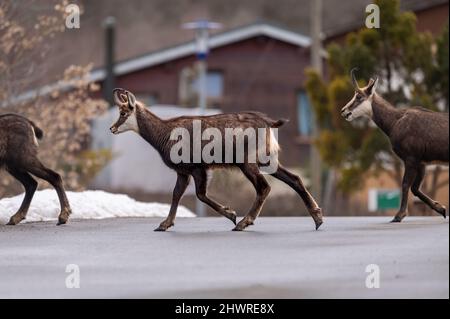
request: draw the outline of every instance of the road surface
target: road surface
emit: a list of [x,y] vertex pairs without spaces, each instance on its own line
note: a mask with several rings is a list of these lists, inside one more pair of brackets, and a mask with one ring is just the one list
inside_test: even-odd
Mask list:
[[[439,217],[407,217],[402,224],[388,224],[389,217],[328,217],[319,231],[314,231],[312,218],[268,218],[260,217],[254,226],[243,232],[231,232],[232,224],[224,218],[177,218],[176,227],[165,233],[152,231],[162,220],[153,218],[122,218],[98,220],[73,220],[67,225],[56,227],[53,222],[32,223],[9,226],[0,225],[0,298],[33,298],[214,298],[417,298],[449,298],[449,222]],[[372,264],[379,268],[379,288],[366,288],[366,276],[376,276],[376,272],[366,273],[366,267]],[[77,285],[77,269],[79,270],[79,288],[66,288],[66,280],[69,286]],[[65,268],[72,263],[78,268]]]

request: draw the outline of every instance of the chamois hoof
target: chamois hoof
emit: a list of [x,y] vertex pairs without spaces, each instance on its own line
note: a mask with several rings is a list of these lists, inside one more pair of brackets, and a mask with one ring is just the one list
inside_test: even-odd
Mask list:
[[66,224],[68,220],[70,215],[71,215],[71,210],[70,208],[66,208],[59,214],[58,219],[57,226]]
[[315,230],[318,230],[319,228],[323,223],[323,216],[322,209],[319,207],[318,207],[312,211],[311,214],[312,217],[315,223]]
[[232,231],[242,231],[246,228],[251,225],[254,225],[253,221],[246,221],[244,218],[242,221],[237,224],[235,228],[232,229]]
[[245,224],[241,222],[237,224],[232,230],[233,231],[243,231],[248,225],[249,224]]
[[323,223],[323,221],[315,221],[315,230],[318,230],[319,228]]
[[225,213],[225,217],[232,221],[235,224],[233,225],[237,225],[237,217],[236,212],[228,208],[224,208],[226,209],[224,210],[226,214]]
[[21,221],[25,219],[24,217],[16,216],[12,216],[9,221],[6,225],[16,225],[20,223]]
[[389,222],[392,223],[400,223],[402,220],[402,218],[396,216]]
[[231,230],[234,231],[242,231],[246,228],[238,225],[236,225],[236,227]]
[[175,223],[171,223],[170,225],[161,224],[155,229],[153,230],[156,232],[163,232],[167,230],[169,228],[175,225],[173,224]]
[[437,210],[438,213],[444,217],[445,220],[446,218],[446,212],[447,210],[445,206],[441,205],[442,207],[438,209]]

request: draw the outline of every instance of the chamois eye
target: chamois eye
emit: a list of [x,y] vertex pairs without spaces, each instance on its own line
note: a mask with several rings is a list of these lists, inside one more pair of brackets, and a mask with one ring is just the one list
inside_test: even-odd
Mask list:
[[126,116],[126,113],[122,111],[123,112],[120,112],[121,117],[122,116]]

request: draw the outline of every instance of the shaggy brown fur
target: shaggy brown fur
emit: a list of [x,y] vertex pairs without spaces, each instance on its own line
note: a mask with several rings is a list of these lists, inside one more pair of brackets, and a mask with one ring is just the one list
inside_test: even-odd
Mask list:
[[18,211],[10,219],[7,225],[15,225],[25,218],[35,191],[38,185],[36,181],[31,174],[47,181],[56,189],[61,206],[61,212],[58,219],[58,225],[66,223],[69,217],[71,210],[67,199],[65,193],[62,180],[59,174],[45,167],[39,160],[37,156],[38,150],[38,139],[43,138],[43,131],[39,128],[31,121],[24,117],[16,114],[4,114],[0,116],[0,168],[3,168],[24,185],[25,191],[25,197]]
[[449,113],[433,112],[420,108],[416,108],[397,110],[386,101],[379,96],[375,95],[372,103],[373,109],[373,120],[377,125],[389,138],[391,142],[393,150],[403,161],[405,166],[405,171],[402,184],[402,197],[401,206],[399,211],[394,218],[392,222],[400,222],[406,215],[407,202],[409,189],[426,204],[445,218],[446,216],[446,208],[423,193],[420,189],[425,173],[425,165],[435,163],[449,163]]
[[448,165],[449,159],[449,113],[435,112],[419,107],[404,109],[398,109],[394,107],[375,92],[377,81],[372,79],[365,88],[358,88],[352,71],[352,76],[356,91],[355,95],[351,102],[342,109],[342,116],[347,119],[351,118],[360,105],[370,101],[370,117],[376,124],[389,138],[394,152],[404,162],[405,170],[402,185],[402,197],[400,209],[391,222],[400,222],[406,215],[409,189],[426,204],[445,218],[446,214],[446,207],[430,198],[419,189],[424,177],[426,164],[441,163]]
[[[270,191],[270,187],[260,170],[262,163],[252,163],[247,160],[250,151],[258,152],[258,145],[254,150],[249,150],[248,138],[244,138],[245,144],[245,163],[237,163],[235,153],[231,162],[225,163],[225,142],[222,143],[222,160],[218,163],[207,163],[202,160],[198,163],[193,163],[193,120],[201,120],[202,132],[207,128],[217,128],[221,133],[222,139],[225,135],[225,128],[262,128],[266,129],[266,142],[268,149],[277,151],[278,145],[276,140],[271,137],[271,130],[284,124],[284,120],[273,120],[264,114],[256,112],[250,112],[223,114],[208,116],[185,116],[164,120],[151,113],[146,107],[137,101],[132,93],[123,89],[115,89],[113,93],[115,102],[119,109],[120,113],[119,119],[111,126],[111,132],[117,134],[128,130],[132,130],[139,134],[158,151],[166,165],[177,172],[178,177],[174,191],[169,215],[156,230],[163,231],[174,225],[174,221],[178,204],[192,176],[195,182],[197,198],[236,224],[236,213],[232,210],[213,200],[207,196],[207,170],[217,168],[239,168],[254,186],[257,194],[256,200],[248,213],[236,226],[234,230],[242,230],[253,223],[259,214],[263,204]],[[290,185],[302,198],[316,224],[316,230],[322,223],[322,211],[305,187],[299,177],[291,173],[277,162],[278,169],[271,175]],[[188,163],[175,163],[171,160],[170,151],[173,145],[178,142],[170,139],[171,132],[177,128],[185,128],[190,134],[191,139],[190,159]],[[202,141],[202,148],[210,141]]]

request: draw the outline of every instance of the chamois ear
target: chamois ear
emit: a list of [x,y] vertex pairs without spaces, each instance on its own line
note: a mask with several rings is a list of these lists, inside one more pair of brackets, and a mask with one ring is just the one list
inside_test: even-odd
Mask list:
[[378,83],[378,77],[374,79],[371,78],[369,81],[369,84],[367,86],[365,90],[367,95],[372,95],[375,91],[377,87]]
[[129,106],[134,107],[135,107],[136,103],[136,99],[134,95],[131,92],[127,91],[126,92],[126,93],[128,101]]
[[124,90],[120,88],[115,88],[113,91],[113,95],[115,104],[118,106],[125,105],[127,102],[127,98],[125,94],[124,93],[125,90]]
[[355,72],[359,70],[357,69],[359,68],[356,67],[352,68],[350,72],[352,83],[355,89],[359,89],[358,83],[356,77]]

